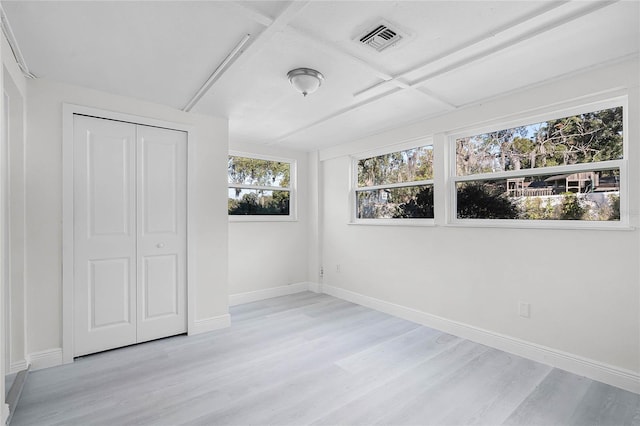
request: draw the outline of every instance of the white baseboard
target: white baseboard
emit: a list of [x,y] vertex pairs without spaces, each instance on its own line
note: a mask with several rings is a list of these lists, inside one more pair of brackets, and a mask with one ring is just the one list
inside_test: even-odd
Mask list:
[[212,331],[221,329],[229,327],[231,324],[231,319],[229,314],[225,314],[214,317],[199,320],[195,320],[193,326],[189,328],[188,335],[194,335]]
[[324,293],[395,316],[466,339],[482,344],[579,375],[636,393],[640,393],[640,374],[576,355],[548,347],[458,322],[424,312],[325,284],[322,285]]
[[9,370],[9,374],[17,373],[18,372],[27,369],[28,363],[26,359],[21,359],[23,360],[15,361],[11,362]]
[[31,366],[31,370],[37,370],[60,365],[63,365],[62,349],[60,348],[54,348],[46,350],[32,353],[27,355],[27,361]]
[[233,294],[229,295],[229,305],[233,306],[281,296],[307,291],[309,290],[309,282],[301,282],[292,284],[253,291],[249,292]]

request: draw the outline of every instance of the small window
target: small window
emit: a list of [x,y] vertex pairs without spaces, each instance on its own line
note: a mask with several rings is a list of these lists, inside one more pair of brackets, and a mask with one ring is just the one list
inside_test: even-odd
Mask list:
[[295,163],[291,160],[272,159],[252,157],[240,155],[230,155],[228,159],[228,213],[230,217],[260,217],[264,219],[294,219],[294,194],[292,181],[295,177]]
[[363,223],[372,219],[434,219],[433,170],[433,153],[432,146],[422,146],[401,151],[355,160],[354,164],[356,180],[355,185],[355,220]]
[[609,108],[521,126],[455,139],[455,175],[452,179],[455,203],[455,219],[493,219],[562,221],[621,222],[621,188],[624,184],[623,107]]

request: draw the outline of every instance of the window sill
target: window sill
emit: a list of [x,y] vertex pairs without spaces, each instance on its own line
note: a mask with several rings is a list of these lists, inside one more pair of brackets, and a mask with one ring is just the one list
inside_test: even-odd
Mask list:
[[538,229],[561,230],[584,230],[607,231],[633,231],[637,228],[625,223],[621,223],[586,221],[534,221],[512,220],[508,219],[504,220],[498,219],[459,219],[443,225],[447,227],[474,228],[496,228],[519,229]]
[[380,226],[400,226],[423,227],[432,227],[436,226],[434,219],[356,219],[348,223],[349,225]]
[[296,222],[299,220],[295,217],[289,216],[280,216],[258,215],[228,215],[228,219],[229,223],[240,223],[263,222]]

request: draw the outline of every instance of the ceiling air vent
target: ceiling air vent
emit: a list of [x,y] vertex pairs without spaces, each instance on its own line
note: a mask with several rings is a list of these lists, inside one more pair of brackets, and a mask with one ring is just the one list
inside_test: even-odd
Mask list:
[[395,44],[402,39],[402,37],[397,30],[390,28],[390,26],[385,23],[380,23],[372,29],[365,32],[363,36],[359,38],[359,42],[369,46],[379,52]]

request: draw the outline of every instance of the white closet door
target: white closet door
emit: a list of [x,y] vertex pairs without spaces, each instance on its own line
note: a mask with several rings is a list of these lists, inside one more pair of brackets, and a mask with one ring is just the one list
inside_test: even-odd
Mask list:
[[74,355],[78,356],[186,332],[186,151],[187,137],[185,132],[75,115],[74,125]]
[[74,351],[76,356],[136,343],[136,212],[136,125],[80,116],[74,118],[74,222]]
[[138,342],[186,332],[186,151],[187,137],[185,132],[138,125],[137,142],[138,168],[137,218],[138,270]]

